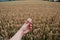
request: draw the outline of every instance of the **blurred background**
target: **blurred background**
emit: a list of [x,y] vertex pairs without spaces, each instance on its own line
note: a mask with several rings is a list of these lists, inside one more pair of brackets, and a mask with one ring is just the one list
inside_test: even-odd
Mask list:
[[56,2],[60,2],[60,0],[0,0],[0,2],[12,1],[45,1]]
[[[32,18],[33,28],[31,31],[24,36],[23,36],[22,40],[60,40],[60,0],[0,0],[0,40],[9,40],[20,28],[24,23],[26,20],[26,19],[31,18]],[[29,1],[30,2],[25,2],[25,1]]]

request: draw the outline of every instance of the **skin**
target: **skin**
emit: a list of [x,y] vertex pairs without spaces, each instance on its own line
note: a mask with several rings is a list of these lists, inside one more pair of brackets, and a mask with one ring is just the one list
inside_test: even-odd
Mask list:
[[17,32],[10,40],[21,40],[22,37],[32,29],[32,23],[28,21],[26,21],[23,25]]

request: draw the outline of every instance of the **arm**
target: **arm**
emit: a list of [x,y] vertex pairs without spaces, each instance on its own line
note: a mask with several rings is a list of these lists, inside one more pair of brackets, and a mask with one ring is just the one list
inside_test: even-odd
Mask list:
[[21,40],[21,39],[23,35],[21,30],[19,28],[19,31],[9,40]]
[[23,36],[24,35],[32,29],[31,19],[30,19],[28,20],[24,23],[24,24],[18,31],[10,40],[21,40],[21,39]]

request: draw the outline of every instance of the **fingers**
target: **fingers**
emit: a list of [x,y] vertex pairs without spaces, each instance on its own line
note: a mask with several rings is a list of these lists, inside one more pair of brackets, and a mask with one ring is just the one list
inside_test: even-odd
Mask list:
[[32,19],[30,18],[28,19],[27,20],[25,23],[25,25],[26,23],[29,30],[32,26]]
[[29,24],[27,23],[31,24],[32,23],[32,19],[31,18],[27,19],[28,20],[24,23]]
[[31,30],[32,28],[32,24],[30,24],[27,26],[27,30]]
[[23,33],[23,35],[27,33],[31,30],[32,30],[32,19],[30,18],[28,19],[27,20],[23,25],[21,29],[22,29]]
[[32,19],[30,18],[28,19],[27,20],[24,24],[23,23],[22,29],[26,29],[28,26],[29,28],[32,23]]
[[27,23],[32,24],[32,22],[28,21],[24,22],[27,24],[29,24]]
[[30,17],[29,20],[28,18],[26,22],[25,22],[27,25],[27,30],[31,30],[32,28],[32,19]]
[[30,23],[26,24],[23,28],[24,28],[23,31],[30,30],[32,29],[32,24],[28,24]]
[[24,35],[30,31],[32,30],[32,24],[31,24],[29,25],[28,25],[26,30],[23,30],[23,35]]

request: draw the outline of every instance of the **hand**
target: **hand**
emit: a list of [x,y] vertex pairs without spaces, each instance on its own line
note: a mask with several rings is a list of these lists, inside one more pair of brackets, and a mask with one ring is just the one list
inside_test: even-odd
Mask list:
[[28,20],[27,18],[27,20],[23,25],[18,31],[10,40],[21,40],[22,36],[27,33],[32,29],[32,21],[30,17]]
[[23,32],[22,31],[23,35],[27,33],[31,30],[32,30],[32,20],[30,18],[28,19],[27,20],[24,24],[21,29]]

